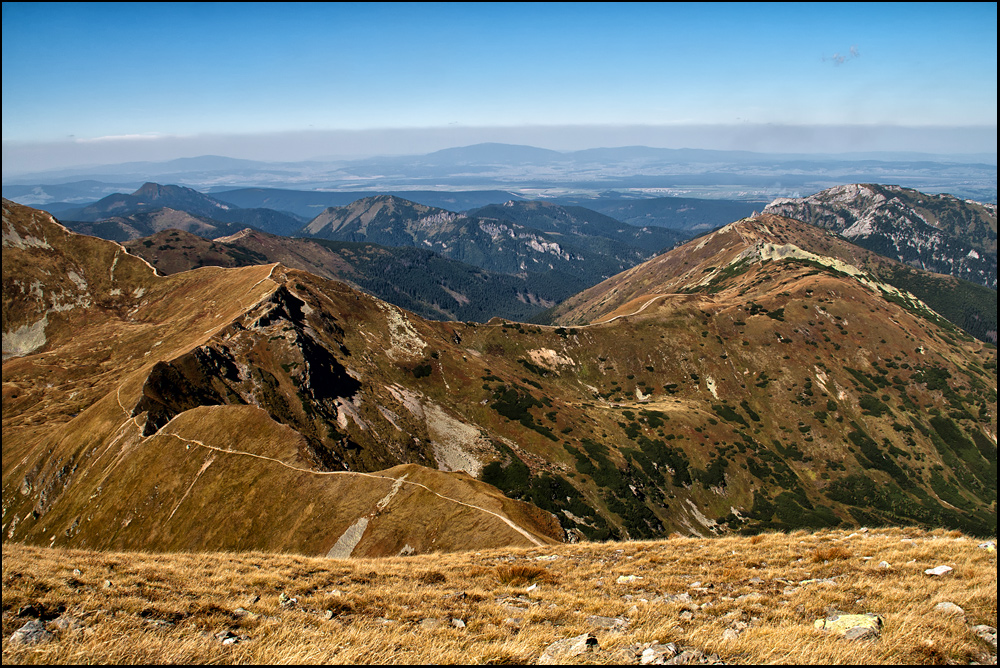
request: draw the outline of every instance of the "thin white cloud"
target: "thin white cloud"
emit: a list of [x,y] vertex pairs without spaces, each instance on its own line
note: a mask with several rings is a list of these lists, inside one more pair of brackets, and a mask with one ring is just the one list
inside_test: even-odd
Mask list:
[[75,138],[74,142],[83,144],[100,143],[126,141],[149,140],[155,140],[164,139],[166,135],[155,133],[146,133],[144,134],[111,135],[89,138]]

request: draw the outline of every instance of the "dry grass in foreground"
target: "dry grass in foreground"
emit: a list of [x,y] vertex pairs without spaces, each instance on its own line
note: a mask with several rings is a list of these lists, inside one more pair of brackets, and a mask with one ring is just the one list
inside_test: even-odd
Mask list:
[[[969,629],[976,625],[997,626],[997,553],[956,532],[881,529],[855,533],[841,531],[597,544],[378,559],[336,560],[265,554],[175,554],[99,553],[4,545],[2,571],[2,663],[534,663],[551,642],[593,631],[601,649],[574,659],[590,663],[638,662],[635,648],[654,641],[691,647],[730,663],[871,664],[900,663],[995,662],[996,650]],[[814,629],[813,622],[834,612],[881,614],[885,624],[877,640],[852,641]],[[32,618],[44,621],[54,636],[36,645],[12,642],[11,635]],[[964,616],[934,609],[942,601],[964,608]],[[954,568],[944,576],[925,575],[924,570],[943,564]],[[619,576],[639,576],[622,583]]]

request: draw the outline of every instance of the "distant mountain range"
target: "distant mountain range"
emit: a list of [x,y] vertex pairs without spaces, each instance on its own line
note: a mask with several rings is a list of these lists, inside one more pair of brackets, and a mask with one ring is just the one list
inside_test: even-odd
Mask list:
[[[277,234],[293,234],[301,228],[305,221],[292,215],[265,208],[241,208],[218,200],[187,187],[147,183],[131,194],[115,193],[84,207],[63,210],[59,213],[64,220],[71,221],[70,226],[85,232],[95,232],[99,228],[75,227],[74,223],[104,223],[101,236],[115,240],[122,240],[144,236],[172,227],[205,233],[230,234],[246,226],[252,226]],[[169,212],[164,222],[164,210],[186,213],[193,218],[186,220],[181,218]],[[214,226],[205,219],[224,224]]]
[[376,244],[282,237],[250,229],[243,230],[231,236],[209,240],[184,231],[174,229],[126,242],[124,246],[166,275],[206,266],[239,267],[279,262],[290,268],[305,270],[321,277],[339,280],[428,319],[484,322],[496,316],[516,320],[528,320],[578,291],[582,282],[567,277],[532,274],[517,276],[493,272],[443,257],[431,251],[413,247],[389,247]]
[[[912,153],[881,153],[832,155],[780,154],[689,149],[670,149],[635,146],[560,152],[535,147],[500,144],[481,144],[410,156],[387,156],[363,159],[271,163],[207,156],[157,163],[135,163],[17,175],[5,174],[3,196],[30,204],[50,204],[62,201],[83,201],[69,191],[69,184],[79,183],[79,193],[94,193],[94,181],[110,184],[134,184],[149,181],[176,183],[199,189],[216,191],[255,188],[341,191],[396,192],[409,199],[402,191],[425,190],[507,190],[526,197],[594,196],[613,189],[637,197],[676,196],[760,201],[782,196],[801,196],[844,183],[872,182],[891,183],[935,193],[945,192],[982,201],[996,202],[996,154],[946,156]],[[453,208],[436,201],[423,204]]]

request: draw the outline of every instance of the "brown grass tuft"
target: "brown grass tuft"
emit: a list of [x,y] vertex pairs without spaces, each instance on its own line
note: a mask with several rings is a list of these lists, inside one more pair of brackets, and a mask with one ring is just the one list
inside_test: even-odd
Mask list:
[[518,564],[496,566],[494,578],[501,584],[513,585],[528,584],[536,581],[547,582],[552,582],[554,579],[547,569],[537,566]]
[[828,561],[843,560],[849,559],[854,556],[851,551],[841,546],[830,546],[832,547],[817,548],[812,555],[812,561],[815,563],[823,563]]

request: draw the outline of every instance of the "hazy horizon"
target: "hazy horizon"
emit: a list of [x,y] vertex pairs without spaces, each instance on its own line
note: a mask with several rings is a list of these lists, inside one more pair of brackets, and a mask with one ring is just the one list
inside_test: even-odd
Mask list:
[[487,141],[562,150],[633,145],[791,153],[899,151],[950,154],[996,152],[996,3],[830,4],[584,4],[175,3],[14,3],[3,3],[3,169],[5,174],[134,161],[158,161],[209,154],[268,161],[417,154]]

